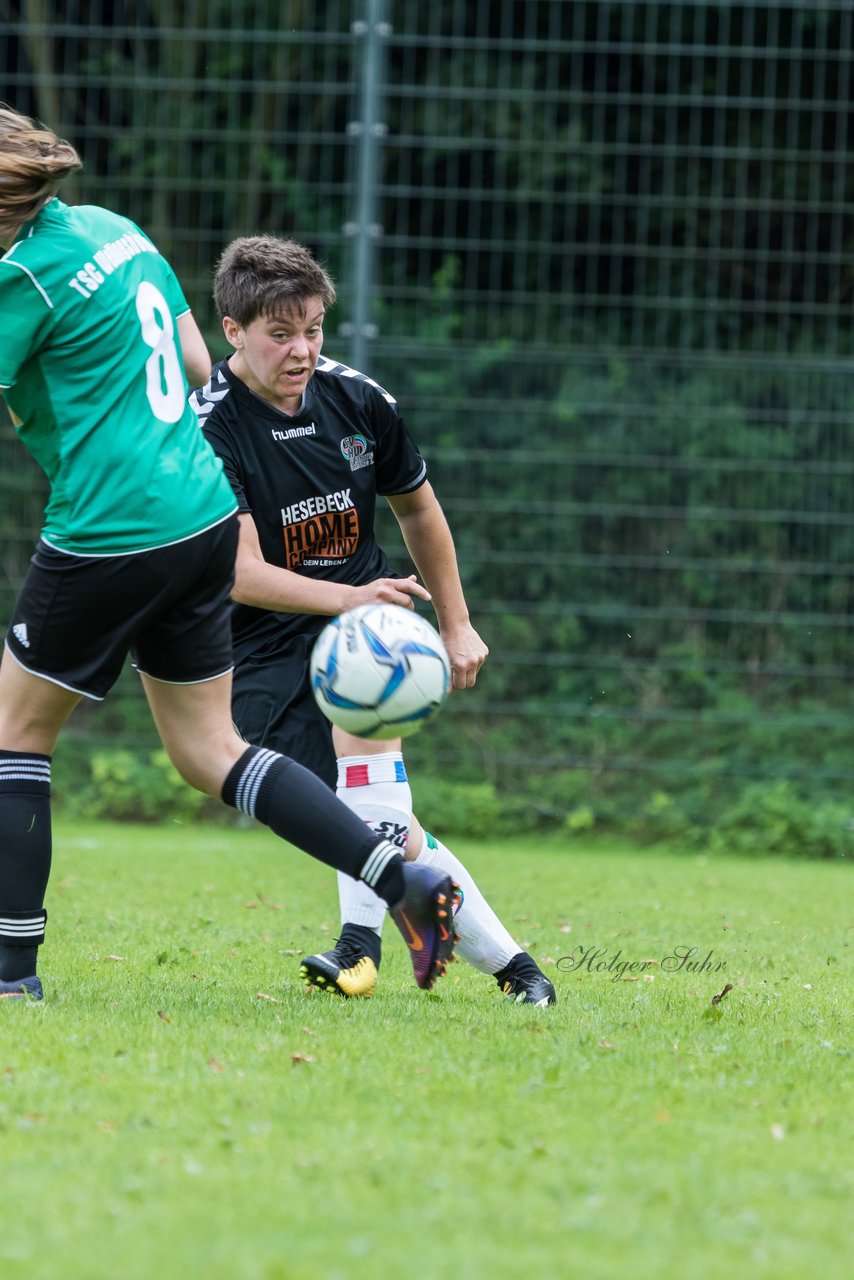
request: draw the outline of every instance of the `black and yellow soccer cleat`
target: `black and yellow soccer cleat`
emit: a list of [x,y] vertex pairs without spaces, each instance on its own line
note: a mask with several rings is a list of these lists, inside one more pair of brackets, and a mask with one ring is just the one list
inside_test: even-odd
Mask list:
[[373,959],[365,954],[355,954],[350,950],[336,948],[331,951],[306,957],[301,963],[300,974],[309,987],[315,987],[341,996],[366,998],[372,996],[376,987],[378,972]]

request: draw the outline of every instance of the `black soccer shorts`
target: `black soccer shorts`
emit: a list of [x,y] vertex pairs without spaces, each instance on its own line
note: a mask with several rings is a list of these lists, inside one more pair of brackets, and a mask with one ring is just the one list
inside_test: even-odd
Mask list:
[[88,557],[60,552],[43,541],[38,543],[13,614],[5,643],[23,669],[91,699],[102,700],[117,679],[130,652],[139,671],[159,680],[179,684],[201,683],[229,672],[233,664],[229,605],[237,543],[237,516],[231,516],[204,532],[171,545],[132,554]]
[[310,690],[309,661],[316,634],[296,634],[288,638],[276,654],[247,659],[237,664],[233,678],[232,711],[234,723],[242,736],[252,743],[290,756],[334,789],[337,783],[337,767],[330,724],[319,709]]

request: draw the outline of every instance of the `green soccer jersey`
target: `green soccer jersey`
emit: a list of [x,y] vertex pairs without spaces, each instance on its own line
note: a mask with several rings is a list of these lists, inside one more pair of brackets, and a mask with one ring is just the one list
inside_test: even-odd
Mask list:
[[23,230],[0,261],[0,385],[19,426],[21,440],[45,471],[52,486],[43,529],[44,539],[61,550],[86,555],[119,554],[152,548],[190,537],[224,518],[237,506],[220,461],[205,440],[187,400],[188,391],[175,320],[190,309],[173,272],[151,242],[131,221],[94,206],[69,207],[54,198]]

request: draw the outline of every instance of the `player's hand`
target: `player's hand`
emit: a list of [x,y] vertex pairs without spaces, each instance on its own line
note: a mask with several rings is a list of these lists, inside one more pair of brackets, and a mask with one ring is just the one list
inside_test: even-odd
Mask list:
[[365,604],[386,603],[414,609],[414,597],[427,601],[431,601],[431,596],[425,587],[418,582],[414,574],[406,578],[382,578],[353,589],[348,605],[351,609]]
[[467,623],[453,628],[445,628],[442,632],[442,638],[446,646],[451,663],[452,671],[452,689],[463,689],[473,687],[479,671],[489,654],[488,647],[473,627]]

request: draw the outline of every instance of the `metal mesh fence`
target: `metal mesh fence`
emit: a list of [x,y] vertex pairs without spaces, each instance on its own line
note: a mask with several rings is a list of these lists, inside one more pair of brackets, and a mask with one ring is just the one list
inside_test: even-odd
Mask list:
[[[87,161],[72,197],[110,205],[138,220],[173,261],[217,356],[225,354],[208,293],[212,264],[232,235],[272,230],[302,239],[324,258],[339,282],[339,304],[327,330],[326,351],[368,371],[399,397],[455,530],[471,612],[494,652],[476,691],[461,698],[411,749],[442,768],[500,781],[524,775],[559,807],[573,802],[580,776],[624,812],[660,790],[717,786],[728,777],[787,776],[814,787],[851,777],[854,742],[851,572],[854,548],[851,369],[854,5],[843,3],[543,0],[381,0],[278,3],[21,3],[5,7],[4,97],[67,133]],[[2,438],[3,611],[7,612],[37,526],[41,485],[8,428]],[[110,733],[110,717],[79,716],[78,734]]]

